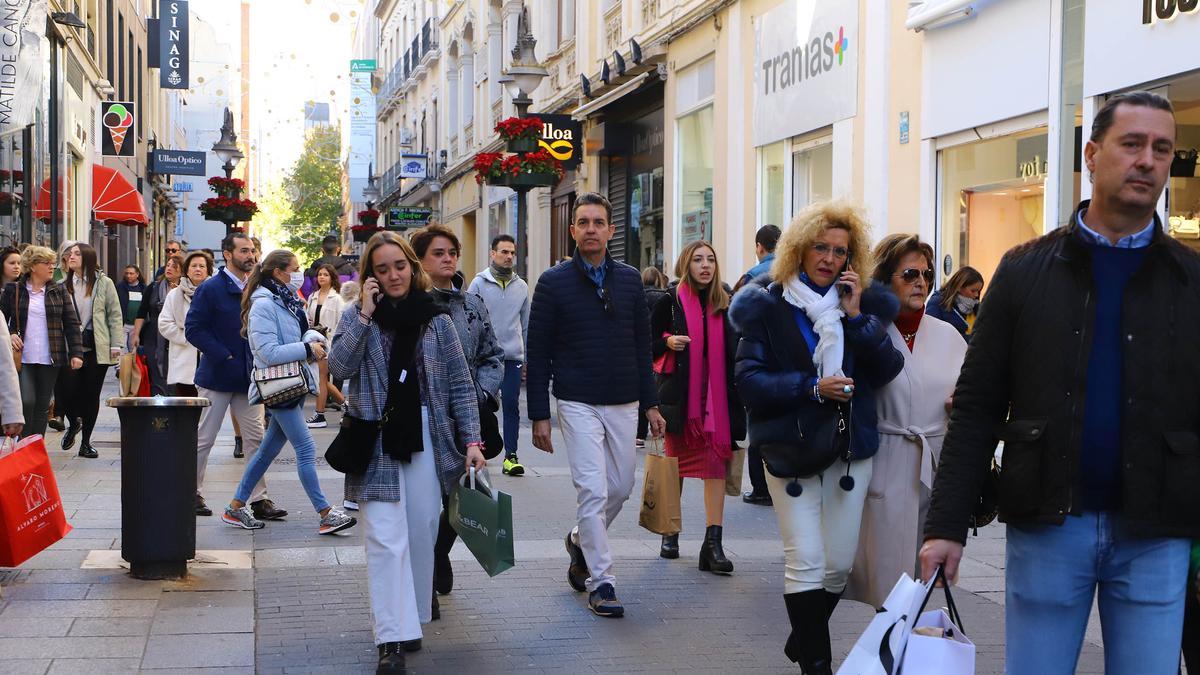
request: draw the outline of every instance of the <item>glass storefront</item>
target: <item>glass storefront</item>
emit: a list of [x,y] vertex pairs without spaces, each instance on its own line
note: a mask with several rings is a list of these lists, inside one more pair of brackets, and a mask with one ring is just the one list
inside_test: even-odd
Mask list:
[[1200,251],[1200,177],[1196,177],[1197,158],[1200,153],[1200,75],[1192,75],[1167,84],[1165,93],[1174,105],[1177,125],[1176,152],[1167,186],[1168,231],[1171,236],[1195,250]]
[[784,224],[784,206],[787,198],[785,186],[786,141],[781,141],[762,147],[760,151],[761,161],[759,188],[760,209],[759,226],[770,224],[783,228]]
[[700,239],[711,242],[713,235],[712,227],[714,162],[714,146],[713,108],[711,105],[678,118],[678,136],[680,164],[680,247]]
[[832,198],[832,143],[825,142],[803,149],[799,149],[793,153],[792,201],[793,213],[797,212],[810,204]]
[[833,145],[827,133],[814,138],[810,136],[807,140],[791,139],[760,147],[759,197],[759,218],[758,227],[771,224],[784,228],[795,213],[815,202],[832,198]]
[[[1044,127],[946,149],[939,152],[939,168],[942,187],[939,208],[941,271],[945,278],[963,266],[969,265],[981,272],[986,280],[990,280],[1002,256],[1011,248],[1043,234],[1046,230],[1044,207],[1045,180],[1049,170],[1047,154],[1047,135]],[[1078,202],[1080,176],[1075,173],[1074,196]]]

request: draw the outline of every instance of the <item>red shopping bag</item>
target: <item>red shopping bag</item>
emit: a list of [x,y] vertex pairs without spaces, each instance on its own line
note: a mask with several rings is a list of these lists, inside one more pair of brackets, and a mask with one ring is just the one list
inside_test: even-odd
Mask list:
[[66,520],[56,482],[42,436],[34,435],[19,441],[14,451],[0,457],[0,567],[16,567],[61,539],[72,529]]
[[136,365],[141,377],[139,386],[135,394],[138,397],[151,397],[151,384],[150,373],[148,368],[148,364],[144,356],[138,355],[136,358]]

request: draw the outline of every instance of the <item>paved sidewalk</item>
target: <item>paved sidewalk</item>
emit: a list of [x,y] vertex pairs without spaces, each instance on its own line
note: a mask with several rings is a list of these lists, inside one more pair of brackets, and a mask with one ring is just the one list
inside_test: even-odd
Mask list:
[[[50,432],[47,441],[73,533],[17,570],[0,570],[0,673],[97,673],[175,670],[230,673],[372,672],[374,661],[361,526],[332,537],[318,537],[316,520],[299,483],[289,445],[268,474],[270,496],[292,515],[253,533],[222,525],[217,517],[197,519],[197,548],[207,556],[183,583],[137,581],[121,569],[89,569],[119,556],[120,540],[119,434],[115,411],[103,408],[95,437],[100,460],[85,460],[57,449],[61,434]],[[493,469],[494,483],[513,495],[518,567],[488,579],[461,544],[454,549],[456,591],[441,598],[443,619],[426,626],[424,650],[408,658],[413,672],[636,672],[798,672],[781,654],[788,627],[782,600],[782,554],[773,509],[726,501],[726,548],[737,569],[727,578],[697,571],[695,561],[704,528],[702,494],[695,480],[685,483],[682,558],[672,562],[657,557],[658,538],[637,526],[637,498],[632,499],[611,530],[617,561],[618,588],[629,614],[622,620],[601,620],[587,611],[585,597],[566,586],[562,535],[572,524],[576,500],[564,453],[548,456],[531,448],[527,423],[520,453],[530,472],[523,478],[510,478]],[[1003,673],[1003,527],[992,525],[971,540],[956,601],[978,650],[978,673]],[[228,425],[211,456],[206,497],[216,512],[231,495],[245,463],[232,457],[232,433]],[[866,605],[843,601],[832,621],[835,657],[842,658],[874,614]],[[319,477],[331,503],[341,501],[342,477],[319,461]],[[1103,673],[1102,651],[1089,640],[1080,663],[1079,673]],[[319,449],[329,445],[339,415],[329,414],[330,428],[315,432]]]

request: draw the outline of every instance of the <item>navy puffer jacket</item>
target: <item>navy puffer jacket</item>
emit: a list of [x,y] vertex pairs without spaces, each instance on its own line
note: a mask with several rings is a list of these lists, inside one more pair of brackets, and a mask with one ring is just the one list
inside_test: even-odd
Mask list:
[[584,270],[581,258],[576,254],[575,258],[559,264],[540,275],[532,300],[528,332],[527,381],[529,418],[534,421],[550,419],[549,385],[552,378],[554,395],[558,399],[597,405],[615,405],[639,402],[642,410],[658,405],[658,396],[652,374],[649,313],[640,274],[635,268],[606,257],[605,288],[611,300],[608,312],[597,287]]
[[[812,398],[811,380],[816,374],[811,352],[797,323],[792,306],[783,298],[783,287],[764,274],[742,288],[734,297],[729,313],[730,318],[742,336],[737,350],[735,376],[740,397],[749,415],[749,442],[753,447],[768,443],[792,443],[796,441],[797,407],[823,405]],[[862,321],[843,320],[846,347],[843,360],[843,372],[856,383],[852,400],[851,450],[854,460],[873,457],[879,446],[875,400],[877,390],[895,378],[903,368],[903,356],[893,345],[886,331],[898,312],[900,303],[888,288],[874,283],[864,292],[861,302]]]

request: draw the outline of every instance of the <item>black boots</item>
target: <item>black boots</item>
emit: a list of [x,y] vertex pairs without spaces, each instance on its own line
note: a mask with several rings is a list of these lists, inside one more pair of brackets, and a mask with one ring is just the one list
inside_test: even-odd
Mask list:
[[679,550],[678,541],[679,533],[669,535],[663,535],[660,551],[660,557],[667,559],[677,559],[679,556]]
[[712,525],[707,527],[699,558],[699,571],[709,571],[719,574],[732,574],[734,564],[725,557],[722,544],[722,525]]
[[448,519],[448,510],[444,508],[440,516],[438,533],[435,543],[435,550],[434,589],[436,593],[444,595],[452,592],[454,580],[452,564],[449,555],[457,536]]
[[832,662],[828,618],[831,605],[827,596],[832,595],[823,590],[816,590],[797,593],[784,594],[784,598],[792,630],[784,649],[786,656],[792,661],[799,664],[804,675],[832,675]]
[[377,675],[404,675],[407,673],[403,643],[399,642],[390,642],[378,645],[379,658],[376,671]]

